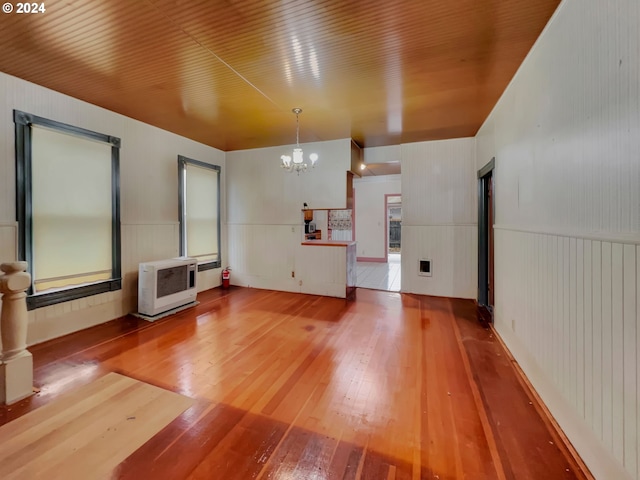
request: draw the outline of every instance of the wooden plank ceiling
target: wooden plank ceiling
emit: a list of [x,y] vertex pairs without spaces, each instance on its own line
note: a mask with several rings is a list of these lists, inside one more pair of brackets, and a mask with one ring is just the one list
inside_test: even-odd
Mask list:
[[301,106],[300,142],[352,137],[362,147],[475,135],[477,131],[556,8],[560,0],[352,0],[140,0],[46,0],[44,14],[3,14],[0,32],[0,70],[4,72],[226,151],[295,143],[295,118],[290,109]]

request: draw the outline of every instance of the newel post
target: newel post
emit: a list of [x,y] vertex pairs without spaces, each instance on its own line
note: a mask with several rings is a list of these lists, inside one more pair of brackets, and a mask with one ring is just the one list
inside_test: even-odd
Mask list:
[[30,284],[30,274],[26,272],[27,266],[26,262],[1,263],[0,269],[3,273],[0,277],[0,292],[2,296],[2,307],[0,313],[0,331],[2,343],[2,348],[0,356],[0,403],[11,404],[29,396],[33,393],[33,366],[32,355],[26,348],[28,318],[25,292]]

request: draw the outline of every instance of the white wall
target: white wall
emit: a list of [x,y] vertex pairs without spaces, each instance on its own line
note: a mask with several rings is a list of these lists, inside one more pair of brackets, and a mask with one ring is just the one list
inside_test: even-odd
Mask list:
[[385,194],[401,194],[401,175],[384,175],[358,178],[354,179],[355,217],[355,236],[357,243],[357,257],[363,260],[374,261],[386,259],[385,244],[385,227],[386,223],[385,200]]
[[495,156],[496,248],[495,325],[551,411],[598,479],[640,478],[640,414],[638,396],[640,386],[639,349],[640,280],[640,76],[640,1],[564,0],[477,137],[477,168]]
[[390,163],[401,162],[402,150],[401,145],[388,145],[390,146],[368,147],[363,149],[363,161],[365,164]]
[[[177,154],[222,166],[223,203],[221,207],[224,213],[225,153],[218,150],[5,74],[0,73],[0,208],[0,261],[16,260],[15,185],[15,164],[13,108],[43,117],[121,138],[120,164],[121,172],[121,213],[123,290],[107,293],[30,311],[28,341],[32,344],[113,319],[137,309],[137,267],[139,262],[172,257],[179,254]],[[220,269],[199,273],[200,290],[219,285]],[[222,259],[226,258],[226,228],[223,221],[222,239]]]
[[315,168],[299,175],[285,171],[279,167],[281,155],[292,151],[293,145],[227,152],[229,263],[232,269],[232,284],[259,288],[337,296],[344,296],[346,273],[344,267],[345,249],[340,247],[301,246],[303,235],[302,207],[305,202],[312,208],[344,208],[346,204],[346,173],[350,166],[350,138],[332,141],[302,144],[304,153],[317,152],[320,158]]
[[[402,292],[465,298],[476,298],[477,286],[477,220],[475,138],[460,139],[402,144],[402,193],[403,211],[402,234]],[[418,263],[421,258],[431,259],[432,277],[418,276]]]

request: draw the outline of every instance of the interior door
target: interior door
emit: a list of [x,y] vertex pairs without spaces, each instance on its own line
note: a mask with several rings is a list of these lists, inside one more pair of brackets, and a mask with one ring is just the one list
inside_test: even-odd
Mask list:
[[494,210],[495,206],[493,184],[493,172],[495,160],[493,159],[478,172],[478,304],[481,308],[482,317],[486,316],[488,321],[492,321],[493,308],[495,297],[494,266]]
[[488,270],[488,280],[487,284],[488,294],[488,301],[487,305],[493,312],[494,300],[494,231],[493,227],[494,223],[493,188],[493,183],[492,174],[489,174],[487,181],[487,216],[488,220],[487,231],[488,240],[487,244]]

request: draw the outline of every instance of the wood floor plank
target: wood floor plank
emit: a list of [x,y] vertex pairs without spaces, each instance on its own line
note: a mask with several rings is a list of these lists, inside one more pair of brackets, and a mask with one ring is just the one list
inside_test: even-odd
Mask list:
[[83,478],[107,478],[117,465],[192,403],[190,399],[111,372],[104,377],[86,386],[62,396],[53,403],[42,407],[0,428],[0,479]]
[[[114,467],[103,458],[107,451],[91,440],[80,447],[83,468],[95,463],[97,471],[122,479],[250,479],[427,479],[580,479],[587,478],[573,459],[516,370],[508,355],[489,327],[480,323],[474,302],[358,289],[355,301],[236,287],[226,290],[215,289],[198,295],[200,305],[153,323],[141,323],[128,317],[33,347],[36,383],[43,392],[11,407],[0,409],[0,423],[13,430],[23,422],[32,422],[34,428],[50,424],[51,419],[30,420],[25,414],[60,397],[65,390],[78,388],[109,372],[118,372],[171,391],[193,397],[195,403]],[[70,445],[87,431],[78,426],[76,433],[46,439],[34,453],[47,461],[37,469],[53,478],[61,465],[55,445]],[[153,424],[155,414],[163,403],[147,397],[132,402],[133,415]],[[127,401],[131,392],[124,386],[111,386],[110,397]],[[92,413],[91,392],[78,399],[78,408]],[[22,449],[0,451],[0,470],[5,459]],[[33,468],[27,456],[16,456],[20,463]],[[117,445],[113,450],[120,456],[127,445]],[[93,412],[93,422],[100,424],[104,419]],[[128,428],[125,421],[116,428]]]

